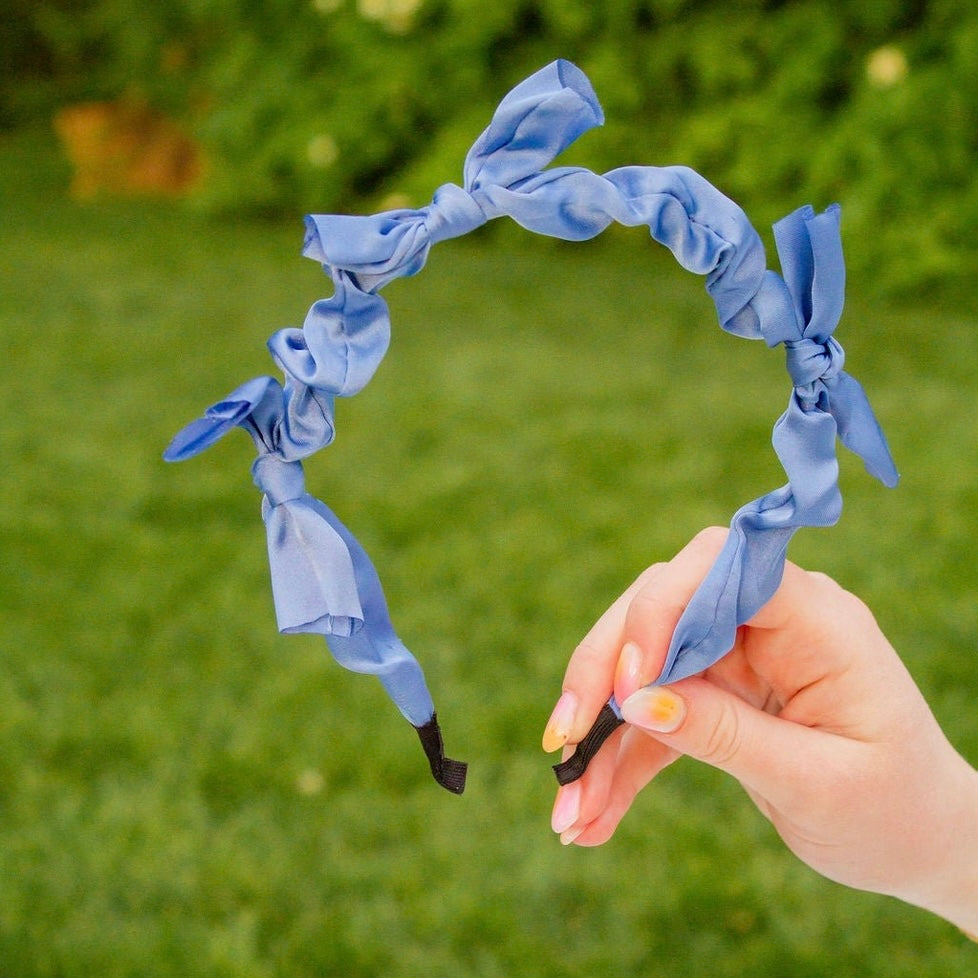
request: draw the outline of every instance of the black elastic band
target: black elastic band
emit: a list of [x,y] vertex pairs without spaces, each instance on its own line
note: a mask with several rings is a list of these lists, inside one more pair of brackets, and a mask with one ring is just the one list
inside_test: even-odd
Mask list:
[[573,782],[583,775],[590,761],[604,742],[624,721],[616,715],[609,705],[605,704],[585,738],[579,743],[573,755],[562,762],[553,766],[559,784],[563,785]]
[[445,757],[440,727],[434,713],[431,719],[423,725],[415,727],[431,768],[432,775],[439,784],[455,794],[461,794],[464,790],[468,764]]

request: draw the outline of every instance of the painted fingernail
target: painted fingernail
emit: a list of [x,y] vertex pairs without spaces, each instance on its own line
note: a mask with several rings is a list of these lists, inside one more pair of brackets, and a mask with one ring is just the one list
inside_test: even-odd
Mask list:
[[643,659],[642,651],[634,642],[626,642],[621,650],[616,669],[614,684],[615,694],[618,701],[622,702],[638,689],[645,685],[640,676]]
[[686,705],[684,700],[673,691],[665,687],[646,687],[632,694],[621,706],[622,717],[630,724],[653,732],[668,733],[676,731],[682,723],[686,715]]
[[569,691],[565,691],[560,697],[547,724],[542,741],[543,749],[549,753],[557,750],[565,745],[573,728],[578,703],[576,695]]
[[579,782],[572,782],[559,788],[552,815],[551,826],[553,831],[559,835],[564,833],[570,829],[578,819],[580,812],[581,788]]

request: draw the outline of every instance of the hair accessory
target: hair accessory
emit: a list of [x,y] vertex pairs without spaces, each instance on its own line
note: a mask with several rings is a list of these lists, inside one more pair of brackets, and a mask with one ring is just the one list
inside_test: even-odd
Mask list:
[[[730,651],[738,627],[768,601],[780,582],[788,542],[798,527],[832,525],[841,513],[835,436],[862,458],[869,472],[890,487],[899,478],[882,433],[861,386],[843,370],[843,351],[832,335],[843,308],[844,272],[837,205],[819,214],[805,206],[774,225],[783,277],[767,269],[763,244],[741,209],[690,168],[625,166],[600,176],[580,167],[548,167],[559,153],[604,117],[585,74],[567,61],[555,61],[509,92],[465,159],[462,186],[444,184],[426,208],[389,211],[371,216],[308,215],[303,254],[322,263],[334,286],[333,295],[312,305],[301,329],[281,329],[267,343],[286,383],[265,376],[245,383],[176,435],[163,456],[173,462],[199,454],[235,426],[248,430],[259,453],[251,471],[263,498],[274,603],[280,631],[322,633],[337,661],[350,670],[377,675],[403,716],[416,728],[436,780],[454,793],[463,791],[467,766],[445,757],[437,717],[421,668],[392,628],[379,577],[363,548],[332,511],[305,491],[301,461],[333,441],[335,397],[354,395],[368,383],[388,347],[390,324],[387,305],[377,292],[392,280],[421,271],[432,244],[468,233],[489,220],[506,215],[531,231],[568,240],[591,239],[612,223],[647,227],[652,238],[669,248],[683,267],[704,276],[722,328],[735,335],[785,346],[792,389],[787,409],[774,426],[773,443],[789,484],[745,505],[733,517],[727,543],[681,618],[657,683],[669,683],[704,669]],[[612,698],[576,755],[554,768],[562,784],[579,777],[604,739],[623,720]]]

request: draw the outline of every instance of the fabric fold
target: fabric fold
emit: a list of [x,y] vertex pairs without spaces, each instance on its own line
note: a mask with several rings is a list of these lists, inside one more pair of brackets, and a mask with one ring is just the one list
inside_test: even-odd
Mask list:
[[[388,306],[378,292],[393,280],[420,272],[434,244],[468,233],[489,220],[506,217],[533,232],[573,241],[595,237],[611,224],[646,228],[651,238],[669,249],[682,267],[704,277],[722,329],[735,336],[783,346],[792,387],[786,409],[773,428],[772,442],[789,482],[749,503],[734,513],[727,543],[678,624],[658,683],[670,682],[706,668],[732,648],[737,628],[769,600],[780,581],[789,540],[800,527],[833,524],[841,512],[836,440],[861,457],[870,473],[889,486],[899,478],[884,437],[863,389],[844,369],[844,351],[833,335],[844,308],[845,280],[838,206],[819,212],[804,206],[774,225],[781,274],[769,269],[762,241],[742,209],[696,172],[684,166],[625,166],[604,174],[550,163],[576,139],[604,119],[588,78],[569,61],[556,61],[532,75],[505,96],[463,160],[462,185],[442,184],[425,207],[365,215],[307,215],[302,253],[320,263],[333,282],[333,294],[312,304],[301,328],[278,329],[268,341],[269,352],[286,379],[254,378],[213,406],[176,436],[163,456],[172,462],[196,456],[237,426],[250,433],[258,454],[252,475],[262,493],[273,594],[280,629],[323,633],[335,658],[346,668],[378,676],[397,708],[416,728],[436,779],[453,792],[464,787],[465,765],[444,757],[440,731],[421,667],[394,631],[377,571],[360,544],[329,507],[305,491],[301,460],[333,442],[335,398],[355,395],[370,381],[389,347],[391,326]],[[582,772],[620,713],[612,698],[600,729],[562,775],[571,780]]]
[[348,397],[358,393],[370,380],[386,353],[390,342],[390,319],[386,303],[381,297],[358,289],[344,271],[333,271],[334,294],[328,298],[317,300],[308,311],[302,329],[288,328],[273,333],[267,344],[270,353],[281,370],[295,382],[331,395]]
[[794,386],[787,409],[773,426],[772,443],[788,478],[787,485],[742,507],[732,518],[730,539],[710,572],[694,596],[674,632],[664,666],[656,683],[667,683],[702,671],[732,648],[738,626],[754,616],[779,587],[788,542],[798,528],[833,525],[840,518],[842,505],[835,445],[837,436],[862,458],[868,470],[890,487],[899,479],[882,432],[861,386],[841,369],[845,353],[832,335],[843,312],[844,274],[838,206],[819,214],[804,206],[775,225],[775,239],[785,281],[781,308],[768,307],[758,318],[761,335],[771,345],[785,343],[789,370]]
[[569,62],[558,61],[539,71],[509,93],[500,104],[489,126],[477,139],[467,155],[463,169],[464,188],[448,183],[437,190],[430,205],[419,209],[397,209],[370,216],[334,215],[307,215],[303,254],[320,262],[328,271],[342,269],[363,292],[375,292],[396,278],[414,275],[424,266],[432,243],[464,235],[482,225],[489,217],[480,204],[480,190],[517,187],[547,165],[585,131],[603,120],[594,92],[583,73]]
[[353,562],[346,543],[323,513],[318,502],[305,491],[302,465],[299,461],[287,462],[272,453],[260,454],[253,466],[254,482],[263,493],[262,516],[265,523],[272,590],[278,628],[284,633],[310,632],[331,635],[349,636],[364,626],[364,613],[360,603]]

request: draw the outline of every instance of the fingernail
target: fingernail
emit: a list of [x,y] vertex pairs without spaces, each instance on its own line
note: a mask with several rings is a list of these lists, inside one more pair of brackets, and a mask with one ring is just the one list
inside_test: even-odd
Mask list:
[[577,821],[580,811],[581,788],[579,782],[572,782],[559,788],[552,815],[551,826],[554,832],[561,835],[567,831]]
[[573,728],[577,707],[577,696],[573,693],[567,690],[560,697],[547,724],[542,741],[543,749],[549,753],[557,750],[565,745]]
[[576,828],[570,829],[560,834],[559,839],[562,845],[566,846],[571,844],[581,835],[584,830],[584,826]]
[[622,702],[637,690],[646,684],[641,680],[640,675],[643,659],[642,652],[638,645],[633,642],[626,642],[621,650],[616,669],[614,684],[615,694],[618,701]]
[[621,706],[622,717],[630,724],[653,732],[668,733],[676,731],[682,723],[686,715],[686,705],[683,699],[667,687],[646,687],[632,694]]

